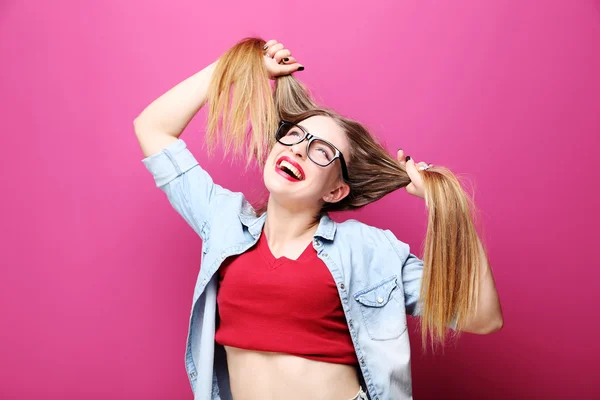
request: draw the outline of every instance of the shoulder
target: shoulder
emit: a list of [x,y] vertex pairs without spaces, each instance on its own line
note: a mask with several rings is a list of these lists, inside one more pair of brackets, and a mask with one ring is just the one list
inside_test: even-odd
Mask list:
[[354,219],[350,219],[343,222],[337,223],[336,235],[347,236],[360,236],[366,239],[373,238],[388,241],[399,241],[392,231],[379,228]]
[[392,248],[399,256],[403,258],[407,257],[410,252],[410,246],[398,239],[392,231],[383,229],[370,225],[364,223],[354,219],[350,219],[340,223],[337,223],[336,238],[339,236],[340,242],[347,242],[351,243],[350,249],[354,249],[367,247],[371,248],[376,247]]
[[343,237],[355,237],[360,236],[364,238],[383,238],[385,235],[385,231],[379,228],[369,225],[357,220],[353,219],[349,219],[339,223],[337,223],[336,236],[339,235]]

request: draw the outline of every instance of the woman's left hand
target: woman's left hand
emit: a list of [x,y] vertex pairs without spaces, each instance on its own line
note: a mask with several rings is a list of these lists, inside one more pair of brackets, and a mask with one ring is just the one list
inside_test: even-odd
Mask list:
[[406,161],[403,149],[398,149],[398,160],[401,166],[405,166],[407,174],[408,174],[411,181],[411,183],[406,187],[406,191],[410,194],[421,198],[425,198],[425,191],[422,177],[421,176],[422,169],[429,168],[429,164],[425,162],[421,162],[417,163],[410,157]]

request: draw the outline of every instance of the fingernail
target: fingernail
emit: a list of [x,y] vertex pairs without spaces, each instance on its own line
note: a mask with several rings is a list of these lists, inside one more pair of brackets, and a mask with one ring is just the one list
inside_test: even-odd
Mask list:
[[406,156],[405,159],[406,163],[407,162],[412,158],[410,156]]
[[285,62],[289,61],[289,58],[284,58],[283,61],[285,61]]
[[263,47],[263,50],[267,50],[268,49],[268,45],[265,44]]
[[398,151],[402,151],[402,148],[398,148]]
[[298,71],[303,71],[305,68],[302,66],[298,68]]

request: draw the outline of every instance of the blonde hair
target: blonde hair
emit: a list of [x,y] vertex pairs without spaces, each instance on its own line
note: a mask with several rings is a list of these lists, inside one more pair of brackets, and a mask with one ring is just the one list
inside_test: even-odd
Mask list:
[[[315,115],[327,116],[335,120],[346,133],[351,145],[348,167],[350,194],[338,203],[327,203],[322,211],[340,211],[357,209],[375,201],[396,190],[407,186],[411,181],[406,171],[361,124],[315,104],[306,89],[291,75],[276,78],[274,93],[271,88],[263,57],[264,39],[248,38],[238,43],[221,57],[209,89],[208,143],[213,146],[220,140],[226,150],[245,156],[248,163],[254,158],[262,165],[268,152],[275,142],[275,133],[279,119],[298,122]],[[423,256],[424,266],[419,303],[421,330],[424,350],[429,334],[432,345],[444,345],[449,326],[454,322],[459,333],[468,319],[477,312],[479,271],[481,261],[480,244],[473,220],[473,205],[454,174],[444,167],[435,166],[421,173],[425,187],[426,201],[429,217]]]

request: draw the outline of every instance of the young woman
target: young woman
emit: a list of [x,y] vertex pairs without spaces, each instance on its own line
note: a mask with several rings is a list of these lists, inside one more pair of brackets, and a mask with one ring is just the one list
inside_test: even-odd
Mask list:
[[[472,223],[468,200],[454,176],[446,169],[416,162],[399,151],[397,160],[390,156],[360,124],[314,104],[302,86],[290,74],[303,68],[280,42],[248,39],[237,44],[213,64],[175,86],[148,106],[133,123],[144,155],[144,163],[176,209],[203,240],[202,265],[195,288],[186,353],[186,366],[195,399],[276,400],[412,399],[409,340],[405,315],[420,316],[424,344],[429,334],[433,342],[443,344],[448,329],[484,334],[499,330],[504,321],[488,260]],[[178,137],[195,114],[208,101],[210,108],[207,140],[220,140],[225,148],[257,159],[264,168],[264,183],[270,194],[265,208],[255,210],[242,196],[215,184]],[[354,221],[335,223],[326,212],[360,208],[401,187],[425,200],[430,214],[423,262],[391,233]]]

